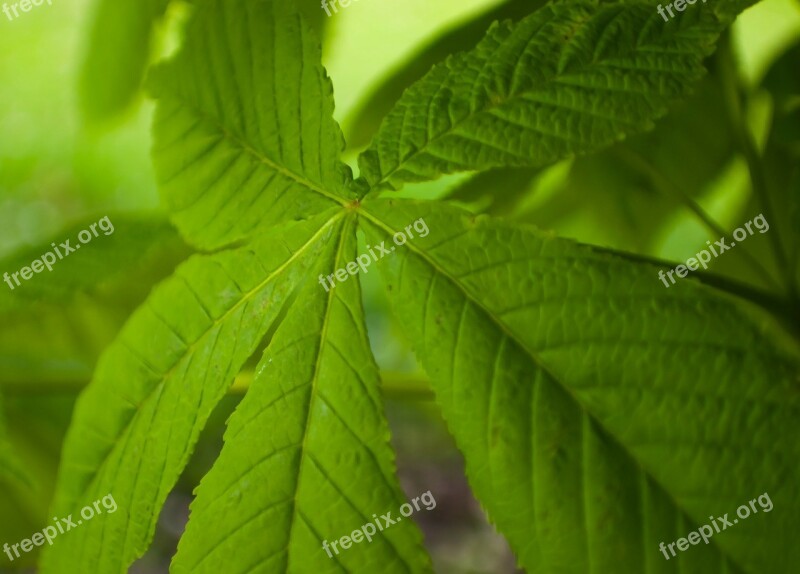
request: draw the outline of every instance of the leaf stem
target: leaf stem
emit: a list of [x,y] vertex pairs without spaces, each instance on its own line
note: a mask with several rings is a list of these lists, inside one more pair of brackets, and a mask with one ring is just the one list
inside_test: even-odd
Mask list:
[[423,375],[412,375],[403,373],[387,372],[382,372],[382,387],[383,393],[386,398],[397,400],[406,400],[429,401],[436,399],[434,393],[430,386],[430,381]]
[[[401,373],[386,372],[382,374],[382,390],[384,397],[395,400],[429,401],[435,398],[428,379],[421,375],[409,375]],[[8,396],[71,394],[79,394],[89,383],[90,375],[86,378],[79,378],[67,380],[52,380],[32,382],[12,381],[0,382],[0,391]],[[254,373],[253,369],[245,369],[236,376],[234,382],[228,390],[229,395],[245,395],[253,379]]]

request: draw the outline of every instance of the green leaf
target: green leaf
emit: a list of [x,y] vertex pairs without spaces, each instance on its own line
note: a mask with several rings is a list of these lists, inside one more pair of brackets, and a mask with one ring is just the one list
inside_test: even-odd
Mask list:
[[697,4],[666,23],[650,2],[635,0],[606,3],[578,0],[550,3],[515,25],[507,22],[493,25],[484,39],[469,53],[452,56],[432,69],[421,81],[409,88],[387,118],[370,148],[359,159],[360,171],[372,187],[399,189],[404,183],[431,180],[443,174],[500,167],[533,167],[546,165],[564,157],[594,151],[652,127],[654,120],[664,114],[670,101],[682,97],[703,73],[702,60],[712,51],[719,34],[747,2]]
[[212,471],[202,480],[171,571],[178,573],[212,572],[241,573],[256,571],[273,572],[421,572],[431,570],[420,544],[422,540],[411,519],[380,532],[370,543],[364,540],[349,549],[323,550],[323,541],[335,541],[374,520],[373,516],[397,509],[405,500],[395,478],[388,428],[383,414],[378,373],[369,348],[358,281],[354,278],[325,290],[316,279],[317,273],[326,275],[356,259],[355,217],[342,227],[340,239],[327,245],[299,296],[269,344],[247,394],[228,424],[224,448]]
[[[534,180],[534,175],[545,170],[537,168],[503,168],[481,172],[448,194],[446,199],[475,203],[476,211],[500,216],[554,230],[561,236],[572,237],[584,242],[642,253],[651,252],[656,242],[661,240],[664,226],[677,211],[687,212],[687,199],[699,197],[733,158],[733,138],[724,108],[720,103],[722,96],[718,79],[712,74],[700,81],[691,97],[670,107],[670,113],[660,121],[656,131],[632,137],[601,152],[578,158],[567,165],[567,160]],[[567,169],[569,174],[559,183],[557,174]]]
[[449,201],[472,204],[483,213],[499,216],[513,216],[531,192],[535,180],[542,170],[537,168],[500,168],[477,173],[471,178],[452,189],[442,198]]
[[778,59],[764,80],[764,85],[769,91],[775,107],[770,134],[763,155],[768,181],[768,187],[773,215],[779,220],[769,222],[781,235],[793,266],[795,287],[800,290],[800,80],[797,73],[797,64],[800,58],[800,44],[796,44]]
[[[472,488],[523,564],[530,572],[787,572],[800,562],[800,551],[791,539],[800,526],[800,481],[798,433],[800,408],[798,348],[785,348],[760,315],[743,311],[727,297],[687,279],[668,289],[657,278],[657,268],[620,259],[579,244],[437,204],[379,200],[363,202],[361,222],[373,245],[422,216],[432,232],[425,238],[410,242],[379,263],[392,305],[429,376],[448,425],[465,457]],[[767,492],[774,505],[773,511],[756,513],[677,559],[666,561],[658,548],[709,522],[709,515],[735,517],[736,508]]]
[[79,296],[69,303],[33,304],[21,310],[0,314],[3,326],[0,330],[0,388],[24,391],[69,391],[77,393],[91,380],[93,369],[99,355],[111,342],[130,314],[138,306],[113,302],[109,303],[92,297]]
[[[364,178],[356,183],[340,159],[343,139],[333,118],[332,88],[319,61],[320,47],[291,1],[199,2],[180,55],[151,76],[158,103],[154,152],[163,195],[182,234],[200,249],[236,248],[191,259],[155,290],[99,361],[93,382],[80,398],[67,440],[53,515],[66,516],[111,493],[120,510],[85,523],[64,543],[47,548],[41,572],[124,572],[148,548],[162,504],[185,468],[199,435],[236,374],[268,343],[250,390],[230,421],[222,457],[203,481],[173,567],[177,571],[337,571],[430,570],[409,520],[368,543],[328,559],[321,542],[345,535],[401,502],[355,277],[326,293],[316,279],[351,260],[356,251],[352,220],[357,218],[373,244],[424,216],[431,230],[380,261],[392,303],[409,333],[465,459],[475,492],[526,568],[544,572],[784,572],[800,561],[792,536],[798,529],[798,362],[799,354],[759,312],[688,278],[668,291],[659,281],[654,267],[441,205],[354,199],[372,183],[381,189],[464,169],[537,166],[602,147],[645,128],[696,81],[719,33],[750,0],[698,4],[665,25],[645,0],[552,2],[519,24],[497,24],[474,52],[451,58],[408,91],[361,162]],[[657,544],[677,540],[712,515],[729,513],[766,492],[776,505],[693,549],[692,560],[662,561]]]
[[173,214],[173,221],[191,244],[210,250],[246,238],[274,224],[319,213],[355,195],[346,189],[352,178],[350,169],[338,160],[345,144],[339,127],[333,119],[332,85],[320,63],[320,45],[292,3],[260,1],[235,3],[213,0],[200,6],[189,28],[183,49],[174,60],[153,70],[150,85],[158,104],[154,126],[154,160],[161,192]]
[[404,90],[425,75],[431,67],[453,53],[469,50],[474,47],[476,37],[481,37],[493,22],[507,19],[518,20],[534,11],[544,4],[546,0],[509,0],[482,13],[435,38],[410,56],[396,69],[391,71],[370,93],[366,95],[345,125],[352,123],[351,127],[347,130],[349,147],[359,147],[367,145],[378,130],[381,122],[401,96]]
[[341,217],[332,217],[330,212],[304,222],[280,226],[248,246],[210,256],[194,256],[179,267],[174,276],[160,285],[134,314],[100,360],[92,382],[79,399],[64,449],[60,479],[53,511],[61,517],[79,511],[82,506],[111,493],[121,510],[87,522],[70,534],[70,542],[46,548],[42,572],[121,572],[145,551],[153,533],[159,509],[178,478],[209,415],[242,365],[251,356],[285,305],[289,303],[319,252],[340,227]]
[[18,446],[14,442],[7,429],[5,400],[0,391],[0,512],[4,516],[11,516],[16,520],[7,520],[0,524],[0,536],[4,540],[14,540],[13,536],[20,531],[19,526],[26,527],[31,525],[29,503],[30,496],[40,494],[35,487],[36,480],[19,455]]
[[[67,393],[40,393],[32,389],[30,393],[7,392],[4,407],[7,424],[7,440],[16,460],[15,465],[25,477],[23,481],[15,479],[5,480],[0,476],[0,516],[14,519],[0,521],[0,541],[11,543],[28,538],[53,520],[49,511],[59,462],[61,443],[68,427],[76,395]],[[29,553],[23,553],[21,557],[15,559],[12,567],[22,569],[36,567],[40,548],[35,548]]]
[[[10,277],[11,288],[6,281],[0,285],[0,313],[27,308],[30,304],[41,301],[59,303],[67,302],[78,293],[96,292],[124,276],[126,281],[131,281],[130,275],[161,260],[174,262],[189,253],[172,226],[165,219],[148,215],[111,214],[102,224],[97,224],[99,218],[84,220],[35,245],[27,247],[0,260],[0,271],[12,275],[49,253],[54,261],[49,272],[46,266],[26,280],[18,276],[19,285]],[[93,223],[97,233],[88,243],[82,244],[77,237],[84,230],[90,233]],[[70,252],[61,245],[67,242],[74,251]]]
[[512,215],[516,220],[555,230],[559,235],[574,238],[584,242],[640,253],[652,253],[663,238],[664,227],[679,213],[690,214],[687,203],[703,195],[709,185],[734,158],[733,136],[724,106],[720,106],[723,96],[716,74],[710,74],[697,84],[691,97],[672,106],[655,131],[631,137],[598,153],[578,158],[572,162],[566,182],[525,212],[518,210]]
[[[60,261],[54,253],[52,271],[43,270],[12,290],[4,283],[0,283],[0,385],[26,391],[30,389],[71,390],[76,392],[89,381],[98,356],[114,337],[128,316],[145,298],[151,287],[170,273],[190,252],[173,227],[161,218],[115,214],[109,217],[115,231],[107,236],[101,231],[94,239]],[[3,259],[0,263],[0,271],[12,274],[54,250],[53,246],[69,240],[71,248],[79,244],[78,233],[97,221],[93,219],[69,227],[42,242]]]
[[165,14],[169,0],[98,0],[89,38],[87,55],[81,71],[80,86],[81,105],[84,116],[91,121],[97,122],[111,119],[125,110],[137,96],[151,55],[154,24]]

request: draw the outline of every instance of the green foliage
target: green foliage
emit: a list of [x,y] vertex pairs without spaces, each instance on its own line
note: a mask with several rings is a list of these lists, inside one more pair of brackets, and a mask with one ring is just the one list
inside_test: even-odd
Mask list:
[[781,228],[786,230],[783,240],[785,248],[790,255],[790,261],[795,270],[794,285],[800,285],[800,80],[797,71],[797,64],[800,59],[800,45],[796,45],[780,57],[763,82],[769,90],[773,100],[774,110],[771,130],[764,154],[764,161],[767,166],[767,172],[770,196],[776,207],[775,216],[779,218]]
[[474,45],[476,37],[480,37],[491,24],[496,21],[520,19],[546,3],[542,0],[508,0],[434,39],[430,43],[407,59],[398,69],[392,71],[374,91],[366,96],[354,115],[349,137],[350,147],[359,147],[369,143],[384,117],[391,110],[406,88],[424,76],[430,67],[453,53],[471,49]]
[[[324,572],[333,566],[326,553],[314,551],[331,532],[354,530],[373,520],[371,516],[376,510],[398,508],[404,501],[394,476],[388,429],[382,412],[378,372],[369,350],[358,281],[348,281],[327,292],[316,282],[308,281],[298,296],[302,304],[293,305],[277,330],[256,369],[257,374],[245,398],[228,424],[224,448],[215,466],[200,484],[192,511],[192,520],[174,562],[174,572],[247,571],[254,567],[275,571]],[[356,551],[335,558],[344,570],[420,572],[427,568],[419,547],[420,538],[412,522],[407,521]],[[353,216],[337,227],[338,236],[327,243],[311,275],[345,266],[357,256]],[[244,496],[233,494],[247,484],[252,485]],[[248,544],[253,539],[264,538],[265,544]]]
[[[152,285],[170,273],[190,251],[166,220],[146,216],[111,215],[115,233],[106,236],[102,233],[83,249],[54,264],[51,272],[44,271],[11,291],[4,286],[0,293],[0,320],[15,329],[0,331],[0,384],[22,390],[40,384],[53,384],[57,390],[89,381],[98,355],[112,340],[127,317],[145,298]],[[2,259],[0,268],[13,272],[37,259],[68,238],[74,244],[76,235],[97,219],[90,219],[69,227],[40,243]]]
[[[52,270],[36,275],[13,290],[7,289],[0,290],[0,313],[19,309],[25,305],[31,305],[41,301],[60,303],[66,302],[77,293],[101,289],[121,279],[129,282],[132,274],[145,268],[149,268],[152,260],[174,260],[188,251],[170,224],[162,218],[142,215],[137,216],[112,214],[107,217],[113,227],[109,233],[98,230],[98,235],[80,251],[76,250],[52,265]],[[28,247],[0,260],[0,267],[11,272],[30,265],[36,259],[68,240],[73,248],[79,244],[77,237],[80,232],[96,222],[98,218],[89,218],[66,228],[38,244]]]
[[[207,249],[241,240],[278,222],[318,213],[352,195],[346,188],[352,178],[349,169],[338,160],[345,144],[339,126],[333,121],[333,89],[321,66],[319,44],[297,13],[285,14],[290,9],[280,3],[223,4],[216,10],[202,10],[194,21],[181,54],[170,63],[156,70],[151,83],[159,104],[154,130],[154,160],[164,196],[174,214],[173,220],[191,243]],[[261,33],[261,26],[270,26],[270,34]]]
[[[10,459],[0,455],[4,477],[0,477],[0,516],[15,518],[0,522],[0,539],[12,543],[27,538],[51,520],[49,505],[55,484],[61,442],[70,422],[69,418],[75,395],[65,393],[46,396],[38,394],[39,387],[35,387],[29,394],[20,393],[18,389],[10,389],[3,407],[8,432],[4,437],[3,455],[10,453]],[[14,566],[19,568],[36,567],[36,555],[26,554],[14,561]],[[5,464],[13,465],[10,469]]]
[[730,20],[730,3],[701,5],[683,14],[677,22],[665,23],[649,2],[574,2],[550,3],[515,25],[506,22],[492,26],[486,38],[471,52],[450,57],[406,92],[387,118],[368,151],[359,158],[362,172],[372,186],[396,189],[404,182],[424,181],[452,172],[507,166],[541,166],[566,156],[595,150],[652,127],[652,120],[664,114],[668,101],[685,94],[703,73],[702,61],[713,48],[715,40]]
[[133,102],[139,91],[152,50],[154,26],[165,13],[170,0],[102,0],[97,7],[88,44],[89,48],[82,72],[80,87],[83,114],[91,121],[100,122],[111,119],[122,112]]
[[[791,505],[800,498],[797,481],[784,479],[796,473],[799,396],[796,363],[776,350],[736,307],[703,286],[666,290],[655,278],[654,268],[599,253],[588,247],[435,204],[381,200],[365,202],[362,213],[369,241],[374,244],[421,216],[438,234],[410,245],[381,267],[391,301],[431,379],[446,420],[466,458],[472,486],[529,571],[646,571],[659,542],[691,529],[706,521],[709,509],[725,510],[740,505],[743,492],[764,492]],[[790,551],[790,533],[799,526],[791,513],[770,520],[743,522],[733,534],[693,555],[691,571],[710,572],[738,566],[745,571],[786,572],[800,557]],[[720,490],[735,468],[735,488]],[[725,412],[710,425],[711,413]],[[602,528],[613,519],[613,531]]]
[[[518,23],[496,22],[472,51],[449,56],[403,94],[360,159],[358,179],[341,159],[345,147],[316,34],[290,1],[198,1],[179,54],[154,69],[148,84],[157,102],[153,154],[161,191],[173,223],[196,253],[154,288],[105,350],[77,403],[65,444],[52,513],[63,517],[112,492],[120,511],[85,522],[64,541],[45,548],[41,572],[124,572],[148,549],[162,507],[188,463],[202,431],[244,365],[256,365],[252,384],[228,421],[222,453],[198,486],[188,525],[171,567],[176,572],[431,571],[417,527],[410,519],[331,559],[321,547],[402,503],[384,412],[379,372],[370,350],[359,276],[323,288],[324,278],[356,260],[359,238],[395,247],[378,265],[390,304],[431,381],[437,403],[466,462],[469,482],[491,522],[505,535],[521,566],[532,572],[673,572],[784,573],[800,563],[793,537],[800,528],[799,416],[800,344],[774,317],[796,326],[796,267],[783,270],[780,287],[767,294],[703,271],[666,290],[657,277],[661,262],[571,241],[525,224],[469,212],[446,202],[390,198],[386,190],[460,171],[480,172],[450,197],[470,201],[495,182],[514,188],[491,206],[513,217],[538,170],[561,159],[598,152],[621,161],[607,181],[686,189],[690,202],[734,154],[727,141],[715,142],[701,170],[666,183],[656,175],[692,158],[666,154],[663,147],[700,125],[729,126],[741,146],[750,141],[729,81],[701,80],[720,36],[749,1],[700,3],[666,23],[649,2],[569,0],[531,5],[532,13]],[[657,544],[674,540],[766,491],[775,505],[673,561],[663,560]],[[755,190],[777,199],[797,150],[797,130],[775,130],[767,143],[763,166],[781,170],[774,178],[753,178]],[[793,87],[782,61],[766,84],[778,104],[776,118],[797,118]],[[421,218],[431,232],[394,246],[391,237]],[[95,262],[112,274],[115,254],[142,249],[128,238]],[[671,129],[619,143],[649,130],[670,109],[679,119]],[[155,12],[147,12],[129,31],[139,47]],[[731,100],[731,116],[705,111],[718,96]],[[66,294],[41,282],[35,297],[57,301]],[[95,278],[97,270],[77,267],[65,290],[81,290],[80,270]],[[695,89],[698,109],[682,112],[678,101]],[[796,218],[780,218],[773,232],[785,238]],[[114,110],[131,86],[102,98]],[[585,186],[576,174],[591,158],[575,161],[570,185]],[[760,165],[758,154],[743,148],[751,169]],[[0,461],[13,461],[0,433]]]
[[[111,492],[127,511],[108,515],[107,520],[90,522],[74,533],[70,545],[52,546],[43,569],[56,571],[77,566],[90,571],[119,570],[142,554],[154,529],[157,512],[184,466],[201,429],[229,383],[253,352],[297,287],[336,227],[337,218],[322,218],[284,226],[244,247],[210,256],[195,256],[179,267],[174,276],[160,285],[134,314],[100,360],[92,382],[78,402],[64,453],[63,477],[54,506],[65,514],[88,495],[93,501]],[[111,538],[120,544],[102,544]],[[127,373],[120,385],[119,373]]]

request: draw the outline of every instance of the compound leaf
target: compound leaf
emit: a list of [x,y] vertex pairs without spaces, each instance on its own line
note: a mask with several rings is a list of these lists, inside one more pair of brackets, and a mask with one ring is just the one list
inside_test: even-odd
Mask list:
[[[546,572],[783,572],[800,562],[792,536],[800,528],[798,458],[798,355],[758,313],[688,278],[667,291],[652,268],[526,228],[473,217],[452,206],[370,199],[341,211],[356,195],[350,170],[338,159],[344,147],[317,41],[291,1],[198,2],[181,53],[152,73],[152,91],[158,99],[153,156],[164,197],[178,228],[192,245],[211,250],[247,241],[245,246],[189,260],[151,294],[100,359],[93,381],[78,402],[65,446],[54,513],[63,517],[111,493],[119,511],[80,525],[68,541],[46,548],[41,572],[123,572],[146,551],[163,502],[183,471],[200,432],[234,376],[274,330],[249,392],[230,422],[221,459],[203,481],[173,567],[177,571],[304,572],[364,569],[417,572],[431,569],[411,521],[396,525],[370,543],[329,557],[319,544],[355,530],[401,502],[355,278],[325,290],[316,279],[354,259],[356,217],[374,244],[422,216],[434,234],[413,240],[380,262],[394,308],[408,331],[466,461],[472,486],[526,568]],[[406,92],[359,163],[366,182],[376,190],[463,170],[537,167],[567,156],[595,150],[645,129],[695,83],[720,31],[752,0],[698,4],[666,23],[645,0],[551,2],[518,24],[497,23],[474,51],[449,58]],[[775,503],[693,550],[693,561],[664,561],[657,548],[763,494]]]

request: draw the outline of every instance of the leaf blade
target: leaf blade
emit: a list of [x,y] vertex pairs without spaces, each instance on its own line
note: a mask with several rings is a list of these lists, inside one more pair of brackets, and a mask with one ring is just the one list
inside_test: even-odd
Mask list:
[[406,182],[426,181],[448,173],[504,167],[538,167],[572,155],[590,152],[652,127],[653,120],[664,114],[670,100],[683,96],[704,71],[702,60],[713,48],[717,36],[746,3],[730,3],[720,8],[698,4],[674,22],[665,23],[648,2],[626,1],[608,3],[575,1],[550,3],[516,24],[495,24],[472,52],[455,56],[433,68],[425,78],[408,89],[386,120],[370,148],[358,158],[362,174],[372,187],[398,189]]
[[208,250],[240,241],[278,222],[307,217],[346,202],[352,195],[347,189],[352,176],[348,168],[338,160],[344,144],[340,128],[333,119],[333,88],[321,64],[320,44],[291,3],[260,0],[237,5],[215,0],[200,7],[191,23],[183,49],[174,60],[153,70],[149,84],[153,94],[159,101],[154,126],[153,156],[161,192],[172,212],[173,221],[190,243]]
[[[213,468],[200,484],[186,531],[172,565],[173,572],[249,572],[260,568],[271,572],[358,571],[422,572],[431,570],[420,548],[420,537],[411,521],[392,526],[368,543],[354,545],[350,550],[323,550],[322,541],[335,540],[373,520],[369,514],[399,507],[403,497],[395,478],[388,429],[380,405],[379,377],[369,349],[358,283],[354,278],[327,291],[311,278],[277,330],[256,370],[257,374],[247,394],[228,424],[223,452]],[[352,217],[342,228],[340,239],[321,254],[317,271],[326,274],[355,259],[356,241]],[[265,538],[266,544],[247,544],[255,536]]]
[[391,110],[406,88],[423,77],[432,65],[442,60],[452,53],[468,50],[474,47],[474,38],[482,35],[494,21],[509,19],[517,20],[527,15],[544,2],[540,0],[533,2],[526,0],[508,0],[482,13],[433,39],[388,74],[372,91],[365,95],[362,101],[345,124],[353,124],[347,129],[349,146],[359,147],[368,145],[380,126],[381,121]]
[[[93,380],[79,400],[65,446],[54,511],[67,516],[81,505],[111,493],[123,510],[83,524],[68,543],[47,548],[42,572],[63,572],[77,568],[86,571],[121,571],[142,555],[152,535],[160,507],[177,479],[206,420],[239,369],[255,349],[341,219],[332,212],[300,223],[281,227],[248,246],[212,256],[195,256],[179,267],[175,275],[160,285],[138,310],[100,360]],[[116,383],[120,373],[125,373],[124,384]],[[273,249],[276,239],[283,250]],[[137,471],[132,477],[123,471]]]
[[[797,519],[798,489],[794,436],[800,399],[797,389],[797,358],[760,343],[763,334],[725,298],[685,280],[683,293],[664,289],[653,268],[618,261],[571,242],[482,218],[471,217],[456,209],[397,201],[365,201],[367,236],[375,242],[414,219],[423,216],[436,239],[401,249],[381,267],[395,311],[416,343],[418,355],[430,375],[446,420],[467,460],[471,484],[527,569],[564,572],[641,571],[656,563],[669,572],[675,563],[662,564],[657,545],[686,535],[710,514],[720,516],[766,491],[782,512],[755,516],[692,552],[697,571],[782,571],[798,559],[781,550]],[[644,516],[641,498],[660,511]],[[681,383],[671,394],[664,382]],[[645,540],[640,548],[628,544],[626,540]],[[458,237],[460,249],[444,248]],[[539,542],[530,540],[531,531],[539,532]]]

